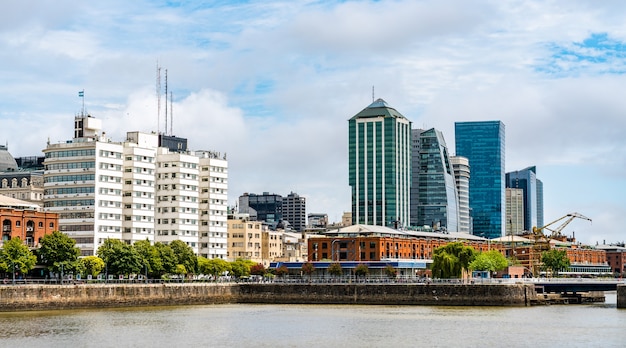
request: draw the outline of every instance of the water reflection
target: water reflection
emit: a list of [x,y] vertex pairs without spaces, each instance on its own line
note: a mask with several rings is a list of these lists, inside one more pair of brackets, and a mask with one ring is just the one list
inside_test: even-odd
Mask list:
[[607,294],[607,304],[547,306],[543,307],[444,307],[410,306],[246,305],[220,305],[173,307],[161,307],[7,313],[0,313],[0,346],[93,347],[166,347],[177,346],[246,347],[307,347],[312,346],[333,347],[405,347],[424,346],[433,347],[472,346],[489,347],[564,346],[577,347],[600,346],[607,347],[622,346],[626,339],[626,310],[615,309],[615,297]]

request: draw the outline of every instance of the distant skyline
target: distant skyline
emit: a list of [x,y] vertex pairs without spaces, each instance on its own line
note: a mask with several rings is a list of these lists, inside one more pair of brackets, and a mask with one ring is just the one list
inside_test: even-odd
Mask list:
[[307,212],[328,214],[330,222],[341,220],[341,213],[352,210],[348,172],[347,119],[380,97],[410,120],[415,128],[441,130],[450,149],[454,148],[454,122],[502,120],[506,127],[506,172],[537,166],[537,176],[543,181],[546,224],[574,211],[592,218],[593,222],[575,220],[563,231],[588,244],[625,241],[626,208],[626,100],[621,93],[626,82],[626,32],[623,25],[626,3],[619,1],[564,0],[511,2],[493,1],[271,1],[113,1],[99,2],[27,0],[4,3],[0,23],[0,140],[15,157],[41,155],[47,141],[58,143],[72,138],[74,115],[81,111],[82,101],[77,92],[84,90],[85,110],[103,121],[103,130],[115,141],[123,140],[127,131],[164,131],[164,117],[156,124],[156,64],[168,70],[168,89],[174,96],[172,134],[189,139],[189,148],[225,152],[229,162],[229,205],[234,205],[243,192],[297,193],[307,199]]

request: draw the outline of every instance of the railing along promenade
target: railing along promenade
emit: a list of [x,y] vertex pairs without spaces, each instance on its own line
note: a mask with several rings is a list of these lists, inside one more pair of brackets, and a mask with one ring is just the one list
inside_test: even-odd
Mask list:
[[38,285],[68,285],[91,284],[165,284],[170,283],[174,284],[189,283],[267,283],[304,284],[308,283],[321,284],[347,284],[351,283],[372,284],[468,284],[532,284],[543,285],[558,284],[575,286],[580,284],[591,285],[610,285],[615,287],[619,284],[626,284],[626,280],[611,278],[484,278],[446,279],[418,277],[400,277],[392,278],[385,276],[343,276],[339,277],[319,276],[308,276],[265,277],[253,277],[232,278],[224,277],[216,279],[209,278],[167,279],[136,279],[62,279],[57,278],[41,279],[34,278],[28,279],[4,280],[0,285],[23,285],[27,284]]

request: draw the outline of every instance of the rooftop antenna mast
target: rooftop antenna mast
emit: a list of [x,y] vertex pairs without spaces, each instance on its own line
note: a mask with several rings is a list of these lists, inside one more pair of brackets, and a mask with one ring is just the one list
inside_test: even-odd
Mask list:
[[375,89],[373,85],[372,87],[372,102],[376,101],[375,100]]
[[170,135],[173,135],[173,94],[170,90]]
[[156,86],[157,106],[157,134],[159,134],[160,128],[160,106],[161,86],[161,68],[159,64],[157,59],[156,74]]
[[168,71],[169,70],[165,69],[165,133],[167,136],[168,122],[168,76]]

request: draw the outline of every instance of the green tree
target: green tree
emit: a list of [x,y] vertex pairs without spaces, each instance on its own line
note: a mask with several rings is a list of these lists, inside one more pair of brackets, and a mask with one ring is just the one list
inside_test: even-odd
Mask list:
[[177,266],[176,264],[175,274],[179,275],[182,279],[187,273],[188,275],[188,271],[184,265],[180,264],[178,264]]
[[329,265],[328,270],[329,274],[336,277],[339,277],[343,275],[343,269],[340,263],[338,262],[334,262]]
[[36,266],[37,258],[21,240],[18,236],[5,242],[2,249],[0,251],[0,269],[6,272],[15,272],[17,271],[22,274],[26,274]]
[[100,257],[94,256],[86,256],[88,257],[81,258],[78,263],[78,269],[80,274],[86,275],[90,275],[94,277],[101,273],[105,267],[104,261]]
[[460,242],[453,242],[441,247],[435,249],[433,253],[432,273],[434,278],[458,278],[462,276],[463,272],[469,269],[469,264],[474,260],[476,253],[473,247],[465,246]]
[[552,249],[542,253],[541,260],[544,269],[551,271],[553,276],[557,276],[560,271],[567,269],[570,265],[570,261],[567,255],[566,250],[562,249]]
[[159,278],[164,272],[163,263],[158,250],[154,245],[151,245],[150,241],[146,239],[147,240],[138,241],[133,244],[133,247],[141,257],[144,271],[145,272],[147,268],[148,277],[155,278]]
[[40,264],[45,265],[48,270],[55,273],[60,273],[62,264],[64,273],[67,273],[75,270],[78,265],[78,258],[80,255],[80,249],[76,245],[76,241],[63,233],[55,230],[52,234],[45,235],[41,240],[40,247],[37,252]]
[[483,252],[478,253],[473,261],[469,265],[469,269],[479,271],[487,271],[492,272],[499,271],[505,269],[508,265],[508,261],[500,251],[494,249],[489,251]]
[[173,251],[176,258],[176,264],[184,266],[187,272],[186,274],[195,274],[197,270],[197,258],[192,248],[184,242],[179,240],[175,240],[169,244],[170,247]]
[[162,268],[158,270],[155,269],[155,274],[153,275],[156,279],[166,274],[175,274],[176,270],[177,260],[176,256],[174,252],[170,246],[159,242],[156,242],[154,246],[158,252],[159,257],[161,262]]
[[364,264],[360,264],[356,266],[354,270],[354,274],[358,277],[364,277],[368,275],[369,273],[369,268]]
[[142,258],[134,247],[119,240],[113,239],[106,239],[102,245],[98,248],[97,253],[100,258],[105,262],[105,267],[108,274],[120,275],[139,274],[143,268]]
[[251,266],[255,264],[254,262],[250,260],[239,259],[235,260],[237,261],[231,262],[231,269],[233,276],[237,277],[238,278],[248,276],[250,275],[250,270]]
[[225,260],[219,258],[211,259],[207,259],[203,257],[198,257],[198,269],[199,273],[213,276],[216,281],[220,276],[227,272],[231,271],[230,263]]

